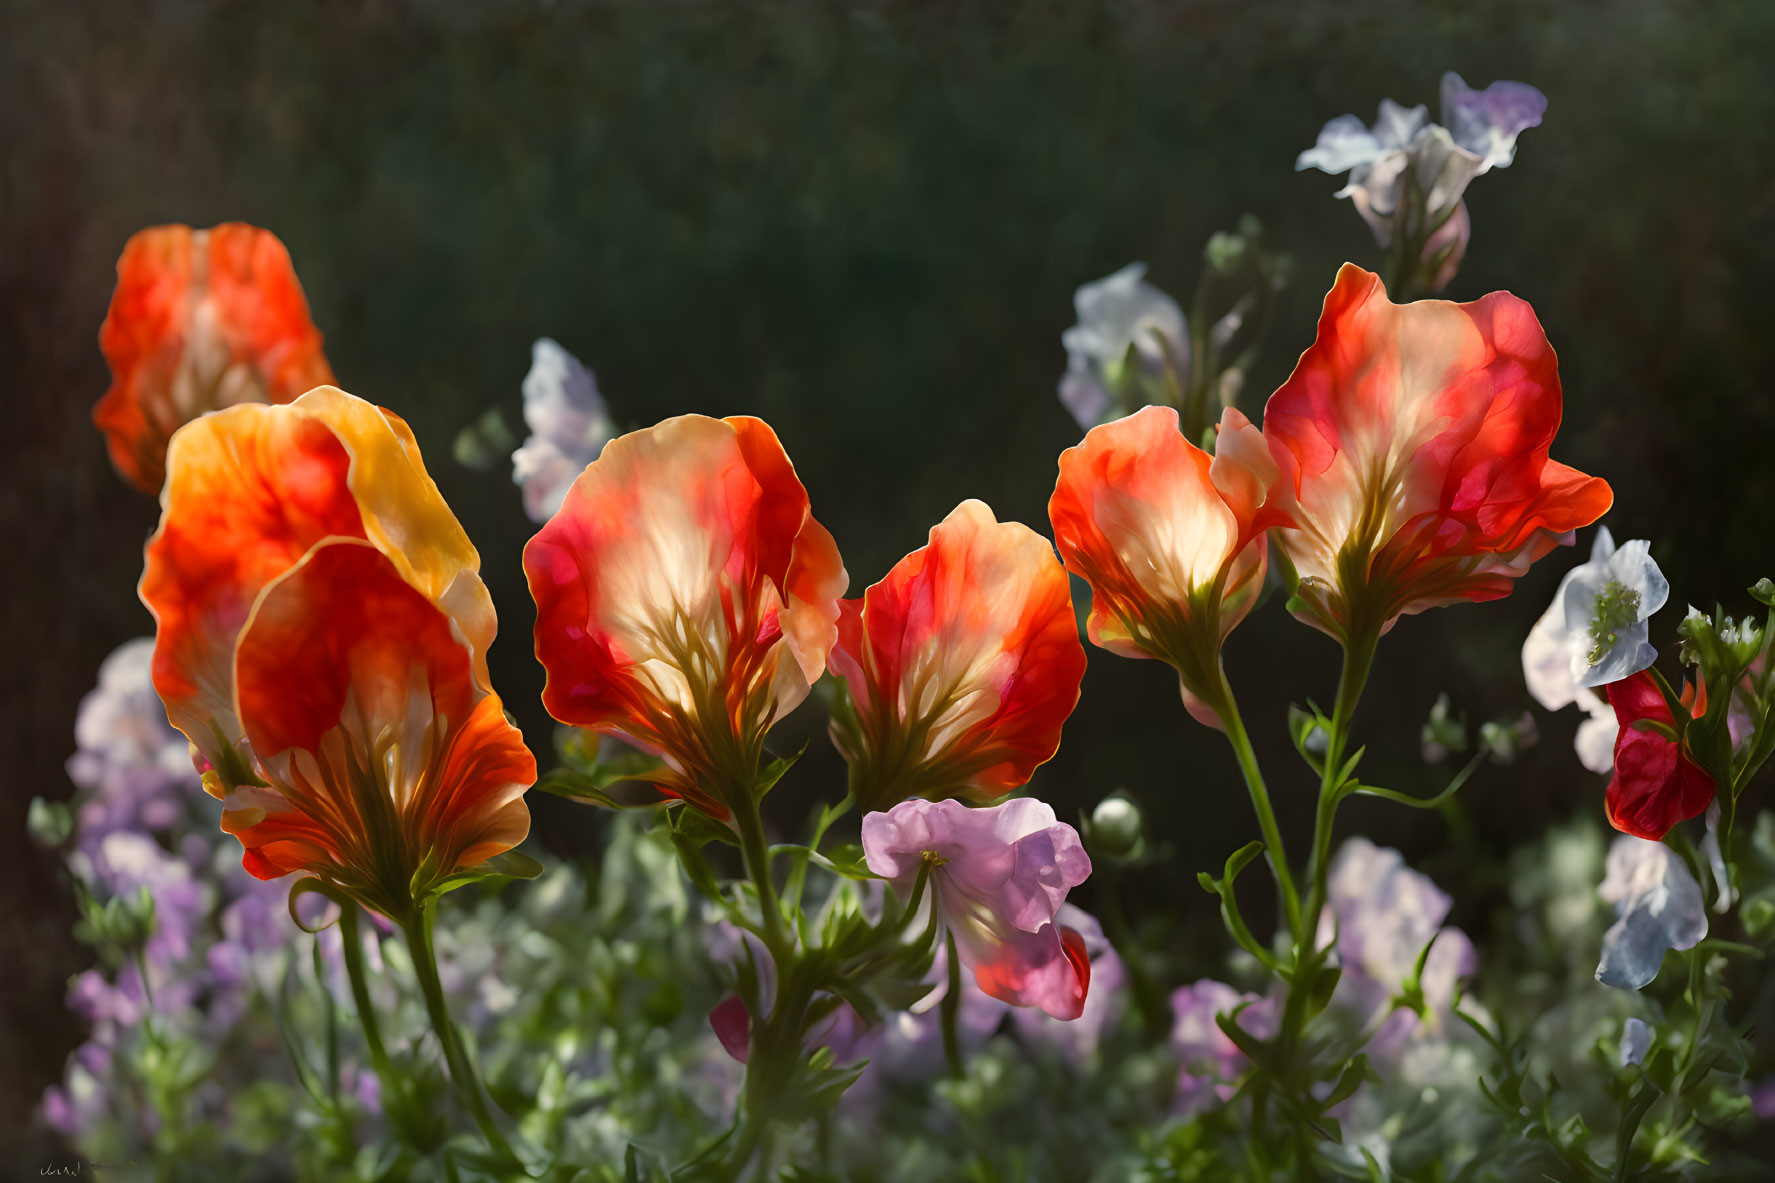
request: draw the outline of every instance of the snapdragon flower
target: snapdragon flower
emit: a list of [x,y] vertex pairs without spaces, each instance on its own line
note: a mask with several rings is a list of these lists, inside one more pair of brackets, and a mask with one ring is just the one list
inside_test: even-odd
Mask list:
[[909,554],[859,599],[842,601],[829,668],[847,684],[850,710],[834,712],[831,735],[851,766],[851,790],[865,810],[884,808],[911,796],[958,796],[981,803],[998,800],[1025,783],[1058,748],[1062,725],[1076,704],[1086,664],[1066,573],[1047,540],[1023,524],[996,521],[989,506],[968,499],[930,531],[928,544]]
[[1407,218],[1427,237],[1423,261],[1442,268],[1427,285],[1438,291],[1451,277],[1471,231],[1462,195],[1479,174],[1511,165],[1519,133],[1540,123],[1547,103],[1544,93],[1522,82],[1499,81],[1478,92],[1452,71],[1442,76],[1442,124],[1431,122],[1425,105],[1408,108],[1384,98],[1372,127],[1353,115],[1342,115],[1325,124],[1314,147],[1298,154],[1295,171],[1313,168],[1329,174],[1349,173],[1347,185],[1335,195],[1350,200],[1381,246],[1389,246]]
[[524,507],[531,520],[544,523],[560,509],[573,482],[617,432],[592,370],[551,338],[543,337],[533,342],[531,367],[523,381],[524,417],[531,433],[512,455],[513,481],[522,488]]
[[1663,843],[1624,834],[1616,837],[1605,862],[1605,877],[1597,892],[1602,899],[1615,905],[1618,921],[1605,932],[1595,978],[1607,986],[1638,991],[1656,977],[1666,951],[1691,949],[1707,935],[1708,925],[1701,888],[1680,856]]
[[985,993],[1017,1006],[1035,1006],[1060,1019],[1077,1019],[1082,1012],[1089,984],[1090,963],[1081,935],[1059,922],[1058,912],[1069,890],[1089,877],[1091,863],[1075,830],[1057,820],[1051,806],[1026,798],[975,810],[953,800],[903,802],[888,811],[867,814],[862,823],[862,840],[869,871],[888,880],[902,897],[909,896],[921,873],[928,875],[927,894],[938,923],[954,940],[959,955]]
[[1062,342],[1068,354],[1068,369],[1059,381],[1059,398],[1084,431],[1137,409],[1145,401],[1129,388],[1142,382],[1182,390],[1190,365],[1190,340],[1185,316],[1174,299],[1144,279],[1146,265],[1137,261],[1104,278],[1078,287],[1074,301],[1079,322],[1062,333]]

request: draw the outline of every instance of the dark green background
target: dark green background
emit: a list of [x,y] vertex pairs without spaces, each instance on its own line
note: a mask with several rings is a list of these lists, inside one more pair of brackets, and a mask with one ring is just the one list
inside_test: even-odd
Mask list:
[[[289,245],[342,385],[408,416],[449,499],[480,548],[505,631],[492,656],[496,683],[537,747],[549,746],[518,553],[532,529],[504,472],[467,472],[448,458],[454,433],[494,403],[515,423],[531,339],[553,334],[596,370],[618,419],[638,426],[681,411],[762,414],[781,434],[861,590],[964,496],[1043,529],[1056,454],[1079,435],[1053,395],[1075,285],[1144,258],[1155,282],[1187,300],[1207,236],[1251,210],[1298,263],[1246,410],[1286,375],[1340,261],[1376,262],[1368,232],[1326,175],[1291,171],[1325,119],[1391,98],[1434,106],[1440,72],[1531,81],[1550,96],[1546,125],[1524,134],[1516,164],[1469,191],[1475,238],[1454,298],[1506,287],[1532,301],[1561,357],[1568,415],[1555,456],[1614,482],[1616,537],[1650,537],[1675,590],[1656,639],[1667,642],[1683,602],[1744,604],[1740,588],[1775,569],[1769,553],[1775,360],[1767,296],[1775,236],[1775,6],[1753,3],[1299,3],[269,4],[4,0],[0,7],[0,378],[7,417],[0,438],[5,587],[3,904],[5,1119],[16,1126],[80,1034],[60,1005],[66,975],[84,964],[54,862],[21,833],[31,795],[63,796],[75,705],[111,647],[151,627],[132,590],[156,506],[114,477],[87,415],[108,381],[95,341],[126,236],[148,223],[247,220],[273,229]],[[1136,907],[1168,924],[1176,978],[1215,972],[1224,937],[1194,877],[1254,833],[1248,805],[1220,738],[1184,720],[1167,670],[1095,652],[1063,749],[1032,786],[1068,816],[1120,785],[1139,795],[1173,857],[1136,883]],[[1440,689],[1478,720],[1523,709],[1518,646],[1572,555],[1558,554],[1501,604],[1437,611],[1394,630],[1362,716],[1376,779],[1425,789],[1415,730]],[[1483,771],[1465,792],[1464,822],[1355,805],[1345,823],[1402,846],[1461,897],[1456,918],[1482,933],[1497,899],[1496,854],[1559,817],[1600,810],[1602,782],[1576,765],[1568,711],[1522,763]],[[1269,604],[1234,634],[1228,657],[1299,854],[1310,794],[1280,726],[1286,702],[1332,692],[1335,648]],[[816,742],[771,809],[779,828],[843,783],[812,706],[784,728]],[[595,840],[594,814],[541,799],[538,838],[566,852]]]

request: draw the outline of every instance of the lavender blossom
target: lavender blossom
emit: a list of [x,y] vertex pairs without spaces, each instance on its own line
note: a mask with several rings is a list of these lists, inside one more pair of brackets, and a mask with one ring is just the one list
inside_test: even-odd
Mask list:
[[526,512],[533,521],[545,522],[559,510],[570,485],[617,432],[592,371],[554,340],[544,337],[534,341],[532,365],[523,382],[524,416],[531,434],[513,454],[514,482],[522,487]]
[[138,638],[120,644],[101,664],[97,685],[82,699],[75,725],[76,751],[67,764],[68,775],[77,787],[76,828],[80,848],[90,851],[108,834],[121,830],[167,830],[177,821],[200,784],[186,739],[171,727],[150,676],[154,639]]
[[1256,1039],[1268,1039],[1276,1029],[1278,1016],[1274,1002],[1212,980],[1201,980],[1174,991],[1171,1001],[1174,1020],[1170,1041],[1181,1062],[1175,1109],[1186,1117],[1232,1099],[1235,1081],[1247,1067],[1248,1060],[1217,1022],[1216,1015],[1225,1015]]

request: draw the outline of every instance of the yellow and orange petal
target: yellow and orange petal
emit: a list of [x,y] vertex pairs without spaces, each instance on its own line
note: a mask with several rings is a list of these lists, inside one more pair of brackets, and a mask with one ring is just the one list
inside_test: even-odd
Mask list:
[[523,562],[538,611],[535,652],[548,673],[543,703],[557,720],[621,737],[665,757],[672,771],[660,787],[719,817],[726,813],[720,799],[755,764],[765,730],[805,698],[836,636],[837,604],[848,580],[832,537],[811,516],[807,494],[775,434],[757,418],[686,415],[613,440],[575,482],[559,511],[527,545]]
[[263,879],[302,869],[319,873],[377,907],[398,910],[436,881],[516,846],[528,832],[529,814],[521,796],[535,779],[535,761],[495,697],[476,677],[474,655],[449,616],[409,582],[397,564],[368,541],[340,539],[320,544],[267,588],[240,637],[235,659],[237,709],[269,787],[240,787],[225,802],[223,827],[243,841],[245,867]]
[[410,432],[398,417],[331,387],[314,390],[288,406],[243,405],[203,417],[177,432],[168,451],[169,477],[161,493],[162,521],[148,545],[140,593],[157,622],[153,678],[173,723],[232,784],[250,772],[236,750],[244,734],[233,703],[233,648],[260,592],[316,545],[330,538],[367,538],[386,554],[409,583],[448,614],[467,641],[479,682],[487,686],[485,657],[496,627],[490,598],[478,575],[478,556],[426,473]]
[[997,522],[988,506],[970,499],[930,531],[928,544],[906,556],[859,600],[845,602],[830,666],[848,685],[857,727],[835,727],[833,736],[852,764],[857,795],[867,809],[881,809],[912,796],[957,796],[983,802],[995,800],[1022,785],[1058,748],[1062,725],[1076,705],[1086,660],[1078,635],[1068,579],[1047,540],[1021,524]]
[[1274,534],[1300,578],[1301,617],[1335,636],[1385,631],[1399,615],[1455,601],[1500,598],[1527,568],[1571,531],[1599,519],[1613,501],[1609,485],[1547,458],[1563,411],[1556,357],[1528,303],[1498,292],[1466,305],[1432,300],[1393,305],[1377,277],[1346,263],[1325,302],[1315,342],[1265,408],[1264,433],[1283,474],[1294,523]]
[[1048,509],[1065,567],[1089,582],[1093,593],[1087,632],[1094,644],[1126,656],[1156,657],[1205,677],[1205,663],[1254,602],[1266,567],[1265,529],[1281,518],[1273,494],[1277,471],[1257,430],[1234,408],[1224,411],[1215,458],[1183,438],[1175,409],[1155,405],[1090,431],[1082,443],[1061,454],[1058,481]]
[[141,230],[128,241],[118,263],[118,283],[100,335],[100,345],[112,372],[113,384],[94,409],[94,422],[106,435],[112,460],[120,473],[148,493],[161,489],[168,441],[180,426],[208,411],[246,402],[283,403],[334,379],[286,249],[271,232],[240,223],[226,223],[205,231],[174,224]]

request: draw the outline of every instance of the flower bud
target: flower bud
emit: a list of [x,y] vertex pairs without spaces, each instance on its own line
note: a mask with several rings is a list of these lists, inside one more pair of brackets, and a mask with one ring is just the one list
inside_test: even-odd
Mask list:
[[1138,805],[1119,790],[1098,803],[1085,826],[1085,837],[1092,852],[1116,860],[1137,858],[1144,846],[1143,833],[1144,823]]

